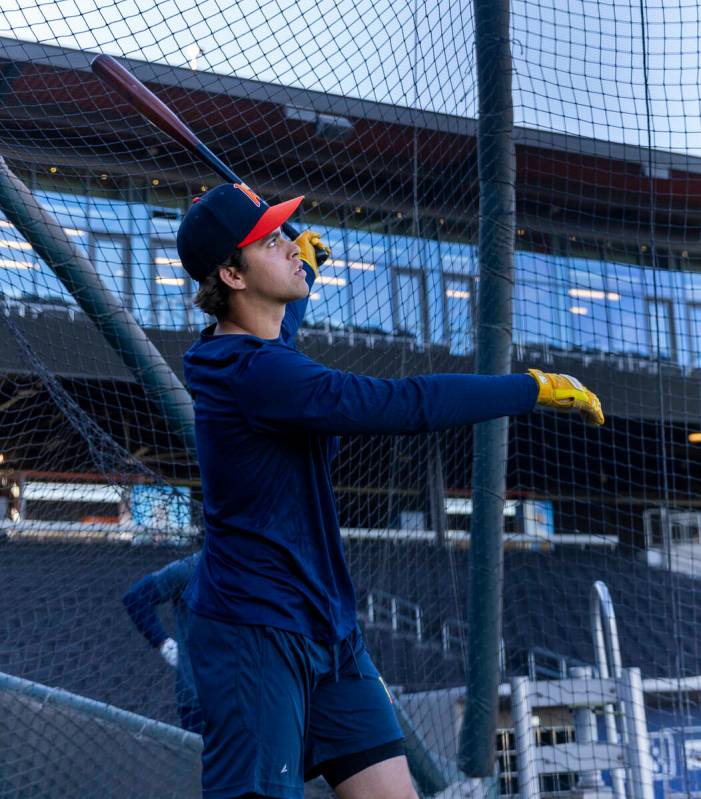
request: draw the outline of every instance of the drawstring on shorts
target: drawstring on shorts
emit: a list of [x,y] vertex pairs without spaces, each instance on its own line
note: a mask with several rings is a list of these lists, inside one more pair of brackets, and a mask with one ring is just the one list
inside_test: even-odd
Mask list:
[[363,679],[363,675],[358,662],[353,643],[349,636],[340,642],[336,643],[331,646],[333,660],[334,674],[334,681],[339,683],[340,675],[340,661],[341,649],[344,644],[348,646],[356,669],[358,678]]

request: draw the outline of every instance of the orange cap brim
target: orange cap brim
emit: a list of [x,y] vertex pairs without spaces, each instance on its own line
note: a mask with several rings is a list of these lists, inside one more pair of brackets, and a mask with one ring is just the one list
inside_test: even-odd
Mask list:
[[268,208],[245,238],[238,245],[238,250],[266,236],[289,219],[299,206],[304,197],[304,195],[292,199],[272,206]]

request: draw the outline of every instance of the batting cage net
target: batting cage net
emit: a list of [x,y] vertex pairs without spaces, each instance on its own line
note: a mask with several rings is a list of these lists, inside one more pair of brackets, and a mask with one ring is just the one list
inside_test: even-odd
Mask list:
[[[199,795],[200,722],[193,697],[163,642],[178,637],[183,591],[202,541],[201,488],[181,358],[209,320],[192,302],[197,288],[180,264],[175,238],[181,220],[195,198],[222,181],[202,160],[153,126],[90,70],[95,54],[111,54],[170,108],[204,143],[270,204],[305,194],[293,224],[318,231],[332,252],[314,285],[297,342],[299,350],[334,368],[386,378],[476,371],[478,331],[499,328],[504,311],[511,320],[511,370],[570,373],[601,397],[606,424],[587,428],[577,416],[538,411],[509,420],[503,524],[503,552],[490,562],[473,562],[473,457],[473,428],[409,436],[344,436],[333,472],[339,516],[366,644],[396,699],[413,776],[420,796],[614,794],[616,799],[695,794],[701,789],[701,471],[701,215],[698,6],[690,2],[511,2],[509,38],[476,24],[477,2],[189,2],[24,2],[0,8],[0,387],[0,737],[0,797],[190,797]],[[511,79],[514,210],[484,222],[488,167],[511,154],[479,140],[489,79],[478,86],[479,47],[494,41],[510,44],[512,62],[499,75]],[[480,239],[491,232],[506,234],[511,307],[481,301]],[[470,632],[481,627],[467,599],[476,578],[493,580],[502,608],[498,651],[481,652]],[[490,707],[488,768],[460,768],[459,734],[474,705]],[[465,690],[482,658],[493,658],[499,695]]]

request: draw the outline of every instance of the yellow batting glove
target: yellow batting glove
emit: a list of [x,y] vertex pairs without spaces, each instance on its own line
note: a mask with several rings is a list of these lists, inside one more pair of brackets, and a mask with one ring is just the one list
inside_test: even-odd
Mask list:
[[318,233],[308,229],[295,239],[295,243],[299,246],[300,250],[299,257],[309,265],[314,272],[316,277],[319,277],[319,269],[318,258],[321,258],[320,253],[325,253],[323,260],[331,254],[331,249],[323,243]]
[[528,373],[537,381],[539,388],[537,399],[537,404],[566,412],[578,411],[583,420],[588,424],[594,426],[603,425],[605,421],[600,401],[596,395],[590,391],[576,378],[563,374],[545,373],[537,369],[529,369]]

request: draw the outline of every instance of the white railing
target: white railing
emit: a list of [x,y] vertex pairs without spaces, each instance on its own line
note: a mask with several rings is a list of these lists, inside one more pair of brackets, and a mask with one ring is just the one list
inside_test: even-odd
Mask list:
[[368,594],[367,601],[367,618],[368,624],[388,623],[394,633],[410,633],[420,642],[423,638],[422,608],[417,604],[388,593],[380,591],[373,591]]

